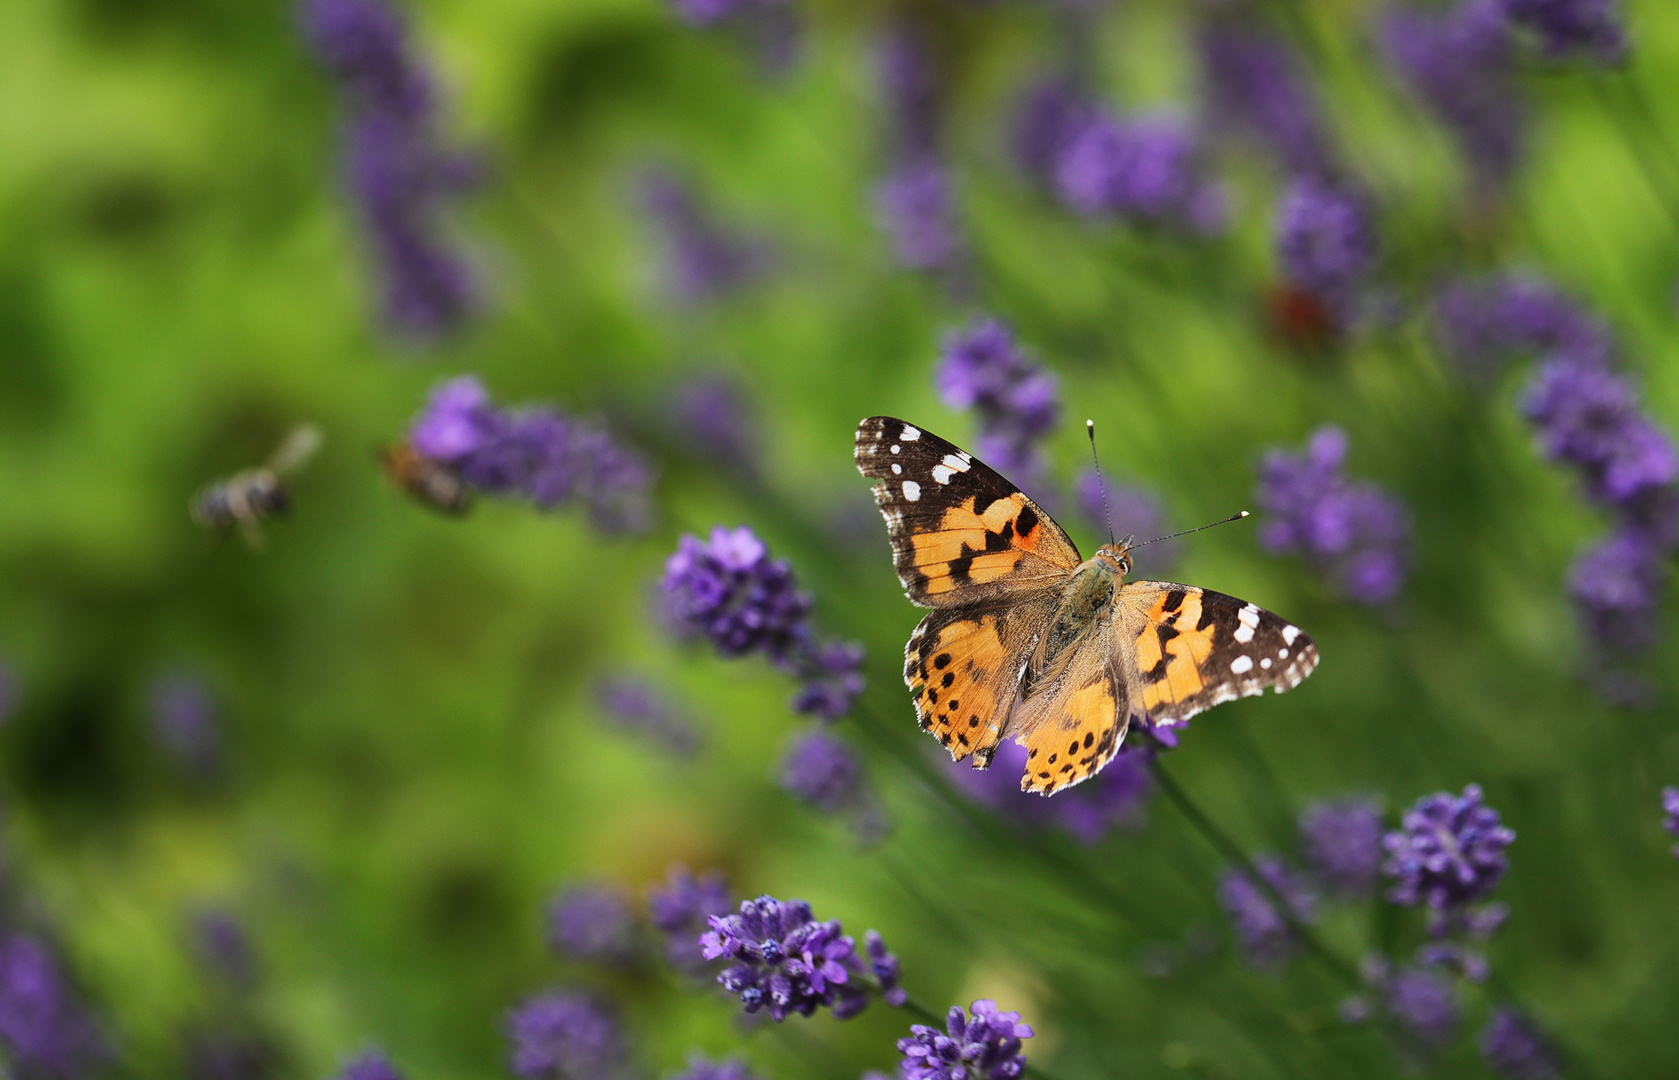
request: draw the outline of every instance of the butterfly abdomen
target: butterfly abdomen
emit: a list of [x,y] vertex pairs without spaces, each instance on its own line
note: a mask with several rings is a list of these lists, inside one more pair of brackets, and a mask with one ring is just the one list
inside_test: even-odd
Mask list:
[[1036,689],[1036,684],[1059,673],[1072,653],[1103,620],[1102,615],[1111,607],[1117,583],[1116,575],[1105,565],[1093,560],[1081,568],[1067,584],[1042,646],[1039,661],[1032,666],[1027,689],[1028,696]]

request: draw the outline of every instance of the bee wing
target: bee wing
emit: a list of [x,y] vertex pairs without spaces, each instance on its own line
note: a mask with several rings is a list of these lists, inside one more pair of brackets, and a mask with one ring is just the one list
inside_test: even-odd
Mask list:
[[283,473],[295,470],[307,462],[319,448],[323,440],[320,429],[312,424],[303,424],[294,429],[268,459],[267,468],[276,473]]

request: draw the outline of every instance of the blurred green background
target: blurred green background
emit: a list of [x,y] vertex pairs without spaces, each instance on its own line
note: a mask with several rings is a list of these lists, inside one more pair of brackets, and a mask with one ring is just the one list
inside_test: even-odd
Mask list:
[[[1402,1071],[1381,1035],[1334,1020],[1343,987],[1304,961],[1277,978],[1250,972],[1226,946],[1163,975],[1144,970],[1149,949],[1224,930],[1212,883],[1221,858],[1163,801],[1144,830],[1085,851],[1052,834],[1000,845],[950,811],[911,763],[929,759],[896,673],[916,613],[902,598],[850,450],[858,417],[891,412],[968,443],[973,421],[939,405],[930,377],[941,333],[979,309],[1010,320],[1070,403],[1049,451],[1058,476],[1082,467],[1084,415],[1098,419],[1110,472],[1161,491],[1174,524],[1195,525],[1250,503],[1258,455],[1332,421],[1353,433],[1351,469],[1404,497],[1415,517],[1415,574],[1392,611],[1344,604],[1296,564],[1263,555],[1246,524],[1188,541],[1176,577],[1259,601],[1311,630],[1324,663],[1296,694],[1240,702],[1198,719],[1169,764],[1185,787],[1249,849],[1294,850],[1293,815],[1313,797],[1374,792],[1395,812],[1423,793],[1478,782],[1519,835],[1502,895],[1514,912],[1492,948],[1493,967],[1599,1076],[1672,1075],[1679,866],[1660,832],[1656,790],[1679,779],[1671,640],[1658,653],[1655,707],[1616,710],[1585,686],[1562,578],[1577,550],[1603,529],[1563,471],[1540,461],[1511,403],[1518,376],[1484,394],[1465,390],[1412,319],[1320,354],[1282,344],[1264,322],[1274,174],[1237,154],[1220,160],[1237,198],[1231,235],[1194,246],[1076,222],[1029,190],[1005,156],[1005,109],[1057,48],[1051,17],[1035,3],[954,4],[948,30],[961,44],[949,133],[978,284],[969,298],[896,267],[868,202],[885,153],[869,44],[890,9],[880,2],[805,2],[804,56],[784,80],[767,81],[738,41],[686,27],[654,0],[423,0],[409,5],[417,43],[441,77],[451,136],[489,151],[492,178],[459,223],[487,275],[488,307],[457,337],[417,350],[379,330],[366,256],[337,181],[333,93],[300,44],[291,7],[271,0],[7,0],[0,21],[0,653],[19,673],[22,705],[0,732],[6,872],[63,947],[121,1047],[121,1075],[181,1076],[181,1031],[227,1007],[187,949],[186,913],[208,903],[232,910],[252,932],[263,972],[250,1009],[283,1052],[280,1076],[325,1076],[353,1048],[377,1039],[416,1080],[505,1075],[504,1010],[544,985],[592,985],[619,1002],[646,1072],[740,1046],[768,1077],[847,1077],[890,1066],[909,1019],[880,1005],[844,1025],[824,1016],[742,1032],[730,1001],[651,970],[614,976],[557,961],[545,946],[541,905],[564,881],[607,880],[639,893],[676,861],[726,870],[738,895],[800,896],[856,934],[876,926],[903,958],[906,986],[933,1009],[990,995],[1037,1027],[1031,1058],[1060,1077],[1382,1076]],[[1331,122],[1381,207],[1382,279],[1409,300],[1452,270],[1540,269],[1612,320],[1657,420],[1679,422],[1676,229],[1600,92],[1610,77],[1638,84],[1670,131],[1679,79],[1679,12],[1658,0],[1626,4],[1637,47],[1629,75],[1530,74],[1535,146],[1502,211],[1467,224],[1451,148],[1372,62],[1368,2],[1277,3],[1307,37]],[[463,522],[432,516],[390,488],[371,460],[446,375],[478,372],[499,401],[549,400],[650,436],[671,388],[696,370],[733,372],[756,403],[764,483],[751,486],[664,446],[655,530],[643,539],[603,539],[580,516],[488,501]],[[872,848],[782,794],[773,775],[791,733],[787,682],[758,661],[728,662],[668,642],[650,617],[649,589],[680,532],[750,523],[816,595],[818,624],[868,645],[872,725],[850,728],[895,831]],[[652,160],[685,170],[724,218],[771,234],[783,261],[768,282],[718,307],[676,310],[657,291],[657,242],[633,194],[637,169]],[[1100,17],[1098,80],[1107,99],[1133,107],[1194,101],[1188,4],[1130,0]],[[187,519],[186,500],[208,480],[254,463],[302,419],[327,436],[264,552],[210,540]],[[172,771],[148,735],[146,690],[160,670],[201,672],[225,721],[229,763],[219,782],[195,784]],[[620,669],[651,673],[703,719],[708,748],[681,764],[602,724],[590,680]],[[1332,914],[1323,935],[1346,958],[1404,939],[1391,910]],[[1128,918],[1069,879],[1095,880],[1148,918]],[[1441,1074],[1481,1075],[1472,1054],[1457,1054]],[[1032,845],[1077,868],[1049,874]]]

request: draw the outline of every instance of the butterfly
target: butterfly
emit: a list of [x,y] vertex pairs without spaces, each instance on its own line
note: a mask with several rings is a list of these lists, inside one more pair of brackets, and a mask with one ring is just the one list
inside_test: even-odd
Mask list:
[[986,769],[1003,738],[1012,738],[1028,750],[1021,790],[1049,795],[1094,776],[1115,756],[1130,725],[1175,725],[1214,705],[1272,688],[1279,693],[1297,686],[1318,664],[1317,646],[1300,628],[1249,602],[1198,587],[1159,581],[1124,582],[1131,569],[1131,539],[1106,545],[1085,561],[1063,529],[1015,485],[955,445],[901,420],[879,415],[862,421],[856,433],[855,457],[860,473],[876,481],[873,493],[887,524],[897,573],[912,603],[930,608],[906,646],[904,678],[914,697],[919,726],[939,739],[957,762],[972,755],[974,768]]

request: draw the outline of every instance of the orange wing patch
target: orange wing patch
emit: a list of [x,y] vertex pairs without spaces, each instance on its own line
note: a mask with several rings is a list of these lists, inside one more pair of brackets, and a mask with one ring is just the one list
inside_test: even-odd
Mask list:
[[1001,734],[1003,714],[1012,704],[1014,686],[1020,673],[1008,669],[1015,662],[1004,640],[1002,618],[998,613],[953,618],[937,612],[925,618],[912,637],[906,652],[905,680],[914,694],[919,725],[939,739],[957,762],[975,753],[977,764],[988,763]]
[[978,496],[945,510],[936,529],[912,533],[913,563],[926,579],[926,591],[930,594],[946,593],[964,583],[990,583],[1016,571],[1026,553],[1039,554],[1040,541],[1045,534],[1040,516],[1022,493],[992,500],[982,512],[978,508]]
[[1129,718],[1129,710],[1122,709],[1115,682],[1106,671],[1098,671],[1093,677],[1046,707],[1043,722],[1017,739],[1027,748],[1027,762],[1020,789],[1048,795],[1086,779],[1098,772],[1116,754]]
[[1203,666],[1212,654],[1216,624],[1202,625],[1202,590],[1186,588],[1161,595],[1147,612],[1148,621],[1134,642],[1137,669],[1143,680],[1141,691],[1142,707],[1150,712],[1160,706],[1177,704],[1201,692],[1206,686],[1201,674]]

